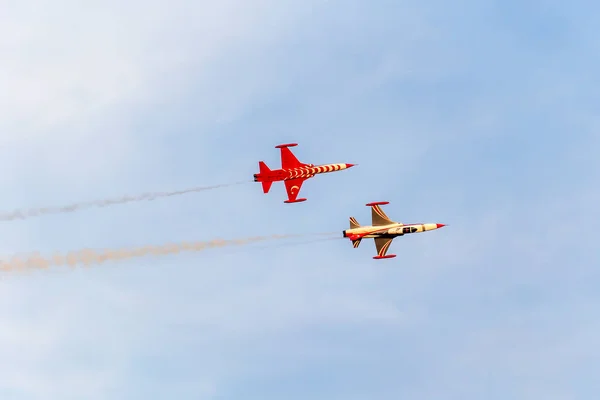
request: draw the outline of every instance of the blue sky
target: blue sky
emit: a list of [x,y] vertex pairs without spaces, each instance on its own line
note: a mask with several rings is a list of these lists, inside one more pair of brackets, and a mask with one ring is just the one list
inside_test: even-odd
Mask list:
[[598,6],[593,2],[523,1],[401,1],[202,1],[140,2],[94,1],[83,3],[60,1],[7,2],[0,18],[0,117],[2,210],[47,206],[251,179],[259,160],[278,167],[277,143],[298,142],[295,152],[302,161],[314,163],[348,162],[361,164],[348,171],[318,177],[303,185],[305,203],[286,205],[283,184],[276,184],[268,196],[255,183],[166,199],[2,223],[1,253],[6,256],[36,250],[49,254],[88,247],[104,248],[268,234],[343,231],[350,215],[369,223],[368,201],[389,201],[388,216],[400,222],[446,222],[447,229],[395,240],[390,250],[398,258],[376,262],[374,245],[368,240],[355,250],[343,239],[295,246],[268,245],[126,261],[89,268],[8,276],[0,282],[0,397],[8,399],[366,399],[592,399],[600,391],[598,235],[599,167]]

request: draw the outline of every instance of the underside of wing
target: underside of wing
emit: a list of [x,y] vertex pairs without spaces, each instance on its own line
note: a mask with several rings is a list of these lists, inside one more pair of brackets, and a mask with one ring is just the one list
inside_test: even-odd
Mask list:
[[297,179],[286,180],[284,181],[286,190],[287,191],[288,199],[289,202],[294,202],[296,201],[301,188],[303,183],[306,179],[304,178],[295,178]]
[[374,240],[377,252],[378,253],[378,257],[384,257],[386,254],[393,240],[393,238],[375,238]]
[[389,218],[381,208],[379,205],[373,205],[372,208],[372,225],[374,226],[389,225],[395,223],[389,219]]
[[305,164],[300,162],[288,147],[283,147],[279,150],[281,150],[281,169],[287,169],[296,168],[304,166]]

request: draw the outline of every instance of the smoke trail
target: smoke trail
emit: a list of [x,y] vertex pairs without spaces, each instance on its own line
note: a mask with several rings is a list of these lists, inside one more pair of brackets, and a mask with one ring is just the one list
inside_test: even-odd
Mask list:
[[146,200],[150,201],[159,198],[174,196],[197,192],[252,182],[253,181],[242,181],[228,184],[200,187],[196,187],[183,190],[168,192],[158,192],[146,193],[135,196],[125,196],[118,198],[75,203],[67,206],[55,207],[34,208],[26,210],[18,210],[8,213],[0,213],[0,221],[8,221],[18,219],[25,219],[30,217],[53,214],[73,212],[92,207],[104,207],[112,205],[143,201]]
[[238,248],[233,250],[229,250],[226,254],[235,254],[241,252],[253,251],[272,250],[273,248],[277,248],[293,246],[297,246],[319,242],[347,240],[346,238],[340,236],[339,233],[331,232],[333,233],[322,234],[328,236],[335,235],[334,237],[320,238],[301,241],[296,241],[289,243],[284,243],[268,245],[258,246],[253,247],[249,249],[248,248],[242,249]]
[[[208,249],[235,245],[239,246],[251,243],[277,239],[307,236],[312,234],[287,234],[283,235],[260,236],[231,240],[224,240],[220,239],[206,242],[199,241],[191,242],[174,243],[163,245],[152,245],[129,249],[125,248],[119,249],[96,250],[86,249],[70,252],[65,255],[57,254],[51,257],[44,257],[38,253],[34,253],[24,258],[17,256],[13,257],[8,261],[0,261],[0,272],[23,272],[35,269],[44,269],[54,266],[67,266],[74,267],[80,264],[87,266],[94,264],[100,264],[109,261],[117,261],[148,256],[158,256],[174,254],[182,252],[196,252]],[[331,233],[317,233],[316,236],[331,235]]]

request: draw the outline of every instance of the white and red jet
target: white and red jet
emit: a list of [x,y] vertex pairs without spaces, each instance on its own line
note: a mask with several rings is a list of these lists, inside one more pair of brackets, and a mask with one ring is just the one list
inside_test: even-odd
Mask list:
[[376,249],[379,255],[372,257],[375,259],[383,259],[397,257],[393,254],[386,255],[390,245],[395,237],[407,234],[423,232],[438,229],[445,226],[445,224],[431,223],[405,224],[391,221],[379,206],[389,204],[389,202],[373,202],[365,205],[372,207],[372,226],[361,226],[354,217],[350,217],[350,229],[343,231],[343,237],[348,237],[352,242],[354,248],[357,248],[363,238],[374,238]]

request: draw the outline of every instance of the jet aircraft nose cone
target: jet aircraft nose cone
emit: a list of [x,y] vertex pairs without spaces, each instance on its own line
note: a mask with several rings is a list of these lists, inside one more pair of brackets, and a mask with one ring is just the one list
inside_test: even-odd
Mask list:
[[349,168],[354,166],[358,164],[345,163],[347,164],[345,164],[347,169],[348,168]]
[[446,226],[445,224],[438,224],[440,223],[436,224],[436,228],[440,228]]

